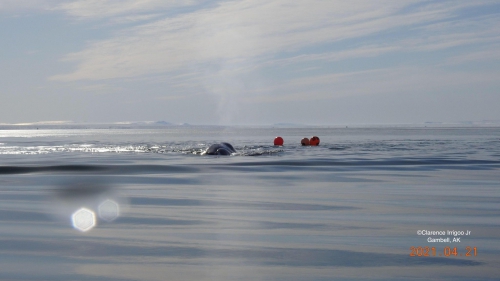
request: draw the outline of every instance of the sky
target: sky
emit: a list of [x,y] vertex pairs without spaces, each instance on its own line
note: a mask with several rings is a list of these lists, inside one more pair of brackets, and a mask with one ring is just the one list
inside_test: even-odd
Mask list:
[[45,121],[65,121],[95,123],[138,121],[164,121],[176,123],[227,125],[263,125],[279,123],[292,123],[317,125],[356,124],[388,124],[500,120],[500,1],[483,0],[419,1],[407,0],[223,0],[134,0],[0,0],[0,123],[9,124]]

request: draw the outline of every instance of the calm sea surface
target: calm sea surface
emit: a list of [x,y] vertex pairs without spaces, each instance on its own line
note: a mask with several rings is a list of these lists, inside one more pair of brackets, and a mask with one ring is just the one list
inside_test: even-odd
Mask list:
[[[159,127],[83,129],[45,128],[16,130],[10,127],[0,130],[0,280],[499,280],[500,272],[500,128],[426,128],[422,127],[322,128],[305,129],[167,126]],[[231,156],[200,155],[211,144],[223,141],[233,144],[238,153]],[[322,141],[318,147],[301,147],[300,138],[318,135]],[[283,147],[272,146],[273,138],[279,135],[286,141]]]

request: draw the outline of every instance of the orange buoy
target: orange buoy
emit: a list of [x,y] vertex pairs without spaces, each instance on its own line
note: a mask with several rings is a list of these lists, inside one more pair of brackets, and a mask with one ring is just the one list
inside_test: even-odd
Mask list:
[[274,141],[274,145],[278,146],[282,146],[284,142],[283,138],[279,136],[275,138]]
[[320,142],[320,140],[317,136],[313,136],[310,140],[310,145],[313,146],[318,146]]
[[301,141],[302,146],[309,146],[310,144],[310,142],[308,138],[303,138]]

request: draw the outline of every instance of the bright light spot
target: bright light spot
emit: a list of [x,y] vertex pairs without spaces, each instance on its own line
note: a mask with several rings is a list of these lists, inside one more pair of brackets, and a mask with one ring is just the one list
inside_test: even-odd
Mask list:
[[83,232],[87,231],[93,228],[96,224],[96,220],[94,212],[90,210],[85,208],[82,208],[73,213],[72,218],[73,227]]
[[119,215],[119,204],[109,199],[107,199],[99,205],[98,209],[99,217],[104,220],[108,222],[110,222],[116,219]]

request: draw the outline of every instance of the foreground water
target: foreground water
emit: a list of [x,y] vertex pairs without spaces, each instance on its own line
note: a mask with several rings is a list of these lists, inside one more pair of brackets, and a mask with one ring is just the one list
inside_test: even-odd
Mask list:
[[[497,280],[500,273],[500,128],[313,128],[307,129],[186,127],[157,128],[0,130],[0,279],[5,280]],[[222,141],[231,142],[239,152],[235,156],[224,157],[200,155],[210,144]],[[84,231],[76,230],[74,215],[84,207],[95,219],[96,225],[86,225]],[[302,147],[297,144],[301,138],[317,134],[321,139],[320,147]],[[285,138],[285,147],[275,147],[270,145],[277,134]]]

